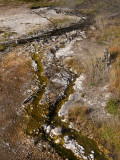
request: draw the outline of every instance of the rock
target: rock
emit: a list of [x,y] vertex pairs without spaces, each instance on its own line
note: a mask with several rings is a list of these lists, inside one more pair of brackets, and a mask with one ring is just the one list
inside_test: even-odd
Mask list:
[[47,132],[49,134],[51,131],[51,126],[49,125],[46,130],[46,134]]
[[76,41],[78,42],[84,40],[80,37],[76,38]]
[[58,138],[55,142],[55,143],[59,143],[60,141]]
[[52,134],[57,135],[61,135],[62,133],[62,129],[63,131],[62,127],[57,127],[51,130],[51,132]]
[[46,130],[47,135],[48,134],[51,132],[51,126],[46,124],[43,125],[45,132]]
[[50,49],[51,53],[53,53],[53,54],[59,49],[57,45],[55,46]]
[[68,149],[69,149],[78,157],[86,159],[88,158],[85,156],[85,148],[84,150],[83,146],[79,145],[77,141],[73,139],[69,139],[71,138],[69,136],[65,136],[64,139],[65,143],[64,146]]
[[56,52],[56,48],[54,47],[50,49],[51,53],[55,53]]

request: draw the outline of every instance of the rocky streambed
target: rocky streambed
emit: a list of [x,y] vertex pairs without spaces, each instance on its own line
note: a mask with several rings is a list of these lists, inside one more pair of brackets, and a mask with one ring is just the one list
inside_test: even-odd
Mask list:
[[[76,130],[70,126],[70,122],[67,122],[63,119],[67,111],[67,107],[65,108],[63,107],[70,97],[72,93],[80,94],[76,91],[81,89],[82,85],[83,76],[72,70],[70,70],[65,66],[64,62],[66,58],[70,58],[74,56],[74,54],[71,50],[72,44],[77,41],[81,41],[86,37],[84,32],[80,30],[75,30],[61,36],[55,36],[45,39],[39,41],[35,41],[28,45],[27,43],[26,50],[30,52],[32,59],[35,63],[34,66],[35,66],[38,82],[38,90],[30,97],[24,101],[25,108],[29,115],[30,119],[26,130],[26,134],[39,139],[39,138],[48,141],[53,148],[58,152],[63,159],[86,159],[90,160],[97,159],[107,159],[102,151],[97,144],[93,139],[83,135]],[[72,103],[68,107],[74,103],[75,103],[74,99],[73,99],[67,103]],[[39,143],[39,140],[36,142]]]

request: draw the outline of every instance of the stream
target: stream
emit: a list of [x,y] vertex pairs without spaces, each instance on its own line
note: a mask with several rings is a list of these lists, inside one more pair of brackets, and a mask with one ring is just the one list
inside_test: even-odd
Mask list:
[[[97,143],[93,139],[83,135],[76,130],[70,126],[70,122],[63,121],[62,117],[58,116],[59,111],[65,103],[69,101],[69,97],[75,92],[75,83],[81,75],[74,73],[64,66],[60,58],[57,54],[60,50],[65,52],[65,56],[62,51],[62,55],[67,57],[71,56],[70,47],[71,43],[78,39],[78,37],[85,38],[84,33],[80,30],[75,30],[68,33],[66,39],[66,35],[55,36],[39,41],[35,41],[30,44],[28,44],[31,56],[36,65],[36,72],[37,78],[39,82],[39,87],[38,91],[26,100],[25,101],[25,108],[30,118],[28,125],[27,124],[26,134],[31,136],[35,138],[37,137],[37,141],[34,143],[39,143],[39,139],[41,139],[48,142],[56,151],[63,159],[73,160],[77,160],[81,159],[86,160],[103,160],[107,159],[103,152],[101,150]],[[67,56],[67,52],[69,53]]]

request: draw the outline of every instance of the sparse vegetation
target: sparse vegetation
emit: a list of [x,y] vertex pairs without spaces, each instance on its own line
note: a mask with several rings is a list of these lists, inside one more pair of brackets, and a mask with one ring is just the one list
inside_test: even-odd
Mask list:
[[84,72],[84,68],[82,64],[81,64],[79,59],[77,58],[69,58],[71,59],[67,59],[66,62],[67,67],[73,69],[71,70],[80,74],[82,72]]
[[120,98],[120,47],[116,46],[117,47],[111,47],[109,50],[109,51],[111,55],[112,61],[113,59],[112,68],[110,74],[111,76],[111,80],[110,78],[111,83],[110,87],[111,91],[113,91],[118,99]]
[[[116,159],[117,160],[120,158],[119,154],[120,150],[120,126],[119,122],[116,124],[112,124],[108,122],[106,124],[105,122],[101,123],[97,122],[93,122],[89,117],[89,112],[90,114],[91,110],[84,106],[74,106],[72,110],[69,111],[68,121],[73,122],[76,129],[83,134],[88,136],[88,135],[93,137],[98,143],[98,144],[103,146],[106,148],[103,148],[104,152],[110,156],[109,159],[112,160]],[[115,158],[112,158],[113,157]]]
[[59,0],[57,1],[53,0],[55,1],[49,0],[51,1],[45,0],[38,2],[33,2],[29,7],[31,8],[39,6],[42,7],[56,6],[57,8],[57,6],[64,7],[62,6],[66,7],[64,6],[74,7],[83,3],[85,0],[73,0],[75,1],[69,0]]
[[116,43],[116,41],[119,45],[120,30],[120,26],[117,26],[113,25],[115,26],[111,26],[107,27],[106,25],[106,27],[101,29],[98,34],[96,38],[97,38],[97,42],[100,44],[105,44],[107,42],[112,43]]
[[[66,27],[75,22],[76,20],[72,18],[70,18],[64,17],[66,18],[58,19],[50,18],[50,21],[53,22],[49,24],[49,28],[51,26],[53,26],[53,27],[56,26],[56,28],[64,27],[65,26]],[[54,24],[54,26],[52,25]]]

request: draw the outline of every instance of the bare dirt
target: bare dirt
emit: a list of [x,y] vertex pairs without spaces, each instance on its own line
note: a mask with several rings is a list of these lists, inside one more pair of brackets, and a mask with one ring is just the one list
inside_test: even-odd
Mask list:
[[[16,49],[12,52],[3,56],[2,54],[0,69],[0,76],[1,74],[0,81],[0,119],[1,123],[0,132],[0,146],[1,154],[0,152],[1,160],[5,160],[7,159],[11,160],[28,159],[43,159],[46,157],[50,157],[47,159],[59,159],[59,157],[55,152],[47,143],[43,142],[40,143],[39,146],[35,147],[34,142],[32,139],[30,139],[24,134],[29,118],[26,113],[23,105],[23,101],[35,90],[35,85],[36,87],[37,83],[35,79],[35,71],[32,65],[32,61],[29,54],[25,52],[26,53],[22,53],[22,48],[17,47],[19,48]],[[51,153],[47,152],[51,151]]]
[[[50,10],[47,8],[38,9],[32,10],[27,7],[28,6],[23,5],[23,6],[17,8],[7,7],[0,7],[0,27],[2,28],[6,27],[9,31],[16,32],[15,36],[14,34],[13,37],[13,38],[28,34],[28,33],[33,32],[37,30],[44,30],[45,27],[50,24],[49,18],[56,19],[61,19],[66,17],[69,18],[75,19],[78,17],[74,16],[67,16],[63,14],[57,14],[54,10]],[[36,14],[40,12],[42,16],[42,17]],[[49,19],[47,19],[43,17],[47,17]],[[34,13],[32,12],[35,11],[36,13]]]

